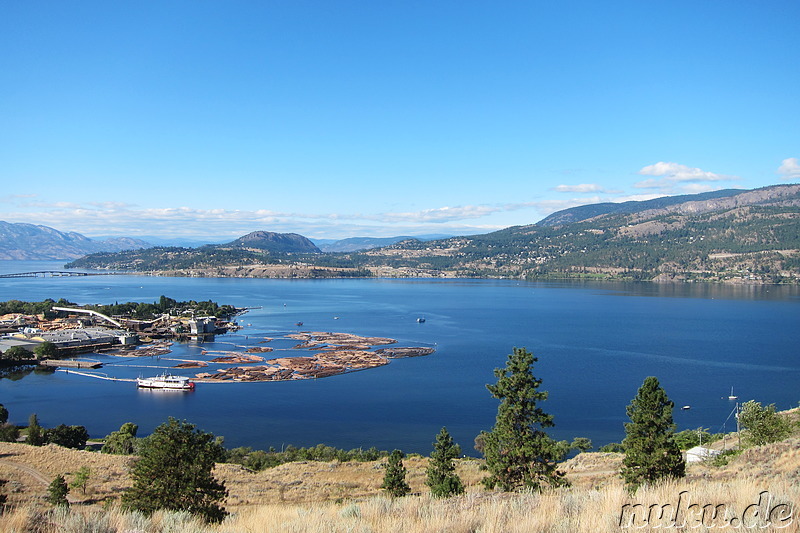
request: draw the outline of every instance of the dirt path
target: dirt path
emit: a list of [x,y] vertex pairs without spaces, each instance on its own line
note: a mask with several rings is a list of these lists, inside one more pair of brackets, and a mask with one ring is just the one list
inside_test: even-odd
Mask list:
[[[41,472],[27,465],[3,459],[0,459],[0,465],[3,465],[17,469],[29,475],[34,479],[45,487],[49,487],[52,480],[48,480]],[[67,499],[71,505],[80,501],[80,500],[71,496],[67,495]]]

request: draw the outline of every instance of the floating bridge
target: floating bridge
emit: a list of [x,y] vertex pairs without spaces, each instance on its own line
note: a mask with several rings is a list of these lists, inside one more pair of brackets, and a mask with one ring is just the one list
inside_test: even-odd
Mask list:
[[0,275],[0,278],[11,278],[34,277],[68,277],[83,276],[106,275],[111,275],[117,273],[106,272],[90,273],[86,272],[66,271],[59,271],[48,270],[44,271],[38,271],[18,273],[4,274]]

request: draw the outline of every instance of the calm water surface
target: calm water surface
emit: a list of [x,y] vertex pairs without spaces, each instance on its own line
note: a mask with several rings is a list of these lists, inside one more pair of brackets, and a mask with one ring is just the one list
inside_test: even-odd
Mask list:
[[[24,423],[34,411],[45,426],[61,423],[85,425],[92,436],[104,436],[127,421],[136,422],[143,435],[172,415],[226,438],[226,446],[280,447],[285,444],[308,446],[321,442],[343,448],[374,446],[428,454],[438,429],[445,425],[468,454],[477,433],[492,426],[497,405],[485,388],[514,346],[529,348],[538,358],[534,371],[550,395],[543,408],[555,416],[554,438],[590,437],[597,446],[624,438],[625,409],[646,376],[656,375],[677,406],[692,405],[689,411],[674,411],[679,429],[705,427],[715,431],[735,429],[728,395],[732,386],[742,401],[753,399],[788,409],[800,401],[800,292],[797,287],[739,287],[644,284],[558,283],[479,280],[272,280],[163,278],[123,275],[76,278],[0,279],[0,300],[16,299],[33,301],[62,297],[79,304],[158,300],[161,294],[180,300],[212,300],[241,307],[262,306],[238,318],[246,327],[239,333],[215,337],[215,342],[178,344],[165,359],[95,357],[109,364],[103,371],[120,378],[150,375],[177,363],[168,359],[200,359],[201,350],[229,350],[297,330],[295,322],[304,321],[303,330],[332,331],[397,338],[402,345],[436,345],[432,356],[397,360],[381,368],[318,380],[270,383],[200,384],[192,394],[138,391],[132,383],[111,382],[62,373],[0,380],[0,401],[9,409],[13,423]],[[0,273],[59,268],[57,263],[0,261]],[[272,341],[278,355],[291,344]]]

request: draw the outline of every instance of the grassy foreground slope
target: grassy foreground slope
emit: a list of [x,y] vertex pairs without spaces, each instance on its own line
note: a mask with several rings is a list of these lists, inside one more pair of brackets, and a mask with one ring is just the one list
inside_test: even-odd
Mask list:
[[[378,489],[383,476],[382,461],[367,463],[296,462],[255,473],[236,465],[218,465],[215,475],[224,480],[230,493],[226,507],[232,514],[223,524],[208,527],[181,513],[157,513],[151,517],[120,512],[114,503],[128,483],[127,464],[133,458],[66,449],[51,445],[39,448],[13,443],[0,443],[0,478],[10,480],[5,489],[12,507],[0,519],[0,531],[193,532],[327,531],[422,532],[516,532],[549,531],[609,532],[629,529],[620,527],[620,518],[631,519],[631,513],[624,514],[623,505],[675,505],[684,490],[684,514],[688,504],[723,506],[729,516],[752,518],[753,529],[728,527],[722,530],[798,531],[800,496],[800,439],[795,437],[773,444],[752,448],[731,460],[727,466],[691,465],[684,480],[644,488],[630,496],[617,475],[621,454],[583,453],[563,464],[573,487],[538,494],[486,493],[480,486],[479,460],[459,460],[458,471],[468,489],[464,496],[447,499],[432,499],[423,483],[427,458],[408,457],[409,482],[415,495],[394,500],[383,497]],[[78,488],[71,491],[74,502],[69,512],[47,512],[45,483],[60,473],[65,473],[68,481],[82,465],[93,470],[85,497]],[[630,530],[660,531],[656,517],[644,524],[638,515]],[[769,526],[769,508],[788,503],[789,515],[774,515]],[[761,497],[761,516],[752,516]],[[719,521],[709,530],[720,529]],[[765,501],[764,490],[772,499]],[[703,527],[685,530],[705,531]]]

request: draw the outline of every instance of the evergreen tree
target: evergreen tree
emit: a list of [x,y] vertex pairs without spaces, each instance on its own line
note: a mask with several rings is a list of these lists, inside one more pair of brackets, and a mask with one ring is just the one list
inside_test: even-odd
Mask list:
[[447,429],[443,427],[437,436],[433,452],[431,453],[429,465],[426,471],[427,477],[426,485],[430,487],[433,497],[445,497],[462,494],[464,490],[463,482],[455,472],[454,459],[461,455],[461,448],[453,440]]
[[63,475],[57,475],[48,487],[48,492],[47,501],[54,506],[69,506],[67,495],[69,491],[66,481]]
[[578,453],[582,453],[587,452],[593,447],[592,442],[590,439],[583,437],[575,437],[570,445],[570,449],[578,450]]
[[35,413],[30,415],[29,420],[26,442],[31,445],[38,446],[45,444],[45,440],[43,428],[39,425],[37,416]]
[[3,404],[0,404],[0,424],[4,424],[8,421],[9,413],[7,409],[5,408]]
[[131,470],[133,485],[122,495],[123,508],[141,511],[149,515],[159,509],[187,511],[200,516],[208,522],[220,522],[227,513],[217,504],[227,496],[226,486],[213,477],[212,472],[216,462],[221,462],[225,456],[225,451],[215,440],[215,435],[196,430],[194,425],[170,417],[168,421],[156,428],[153,434],[143,441],[139,456]]
[[566,484],[563,474],[556,469],[556,464],[563,451],[547,434],[543,429],[554,425],[552,416],[545,413],[537,404],[547,398],[548,392],[538,390],[542,380],[534,377],[532,372],[533,364],[537,359],[525,349],[514,348],[513,353],[508,356],[506,367],[494,371],[497,381],[496,385],[486,385],[493,397],[501,400],[493,429],[489,432],[482,432],[480,441],[490,475],[482,481],[488,487],[508,491],[528,487],[538,490],[546,486],[557,486]]
[[632,422],[625,424],[626,437],[623,442],[625,456],[621,473],[627,485],[634,490],[644,483],[652,483],[665,478],[679,478],[685,476],[685,463],[680,450],[674,439],[675,426],[672,414],[674,404],[660,385],[657,378],[650,376],[645,379],[636,396],[627,408],[627,414]]
[[401,497],[410,493],[410,488],[405,479],[407,471],[402,460],[406,456],[403,452],[396,449],[389,455],[384,477],[383,483],[381,487],[386,493],[393,497]]

